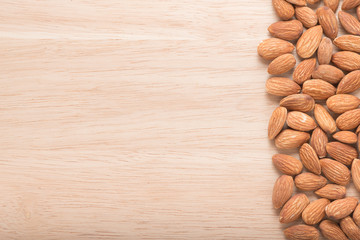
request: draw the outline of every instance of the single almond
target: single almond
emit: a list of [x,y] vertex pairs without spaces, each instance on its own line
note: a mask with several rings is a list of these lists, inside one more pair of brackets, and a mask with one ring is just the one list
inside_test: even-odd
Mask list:
[[340,199],[336,200],[327,205],[325,209],[326,214],[330,219],[335,220],[339,220],[348,216],[354,211],[358,203],[358,202],[357,198],[353,197],[346,197],[348,198]]
[[303,31],[303,26],[301,22],[297,20],[291,20],[289,21],[279,21],[275,23],[271,24],[268,30],[272,36],[278,38],[290,41],[293,40],[297,40],[301,35]]
[[294,7],[289,3],[284,0],[272,0],[273,8],[274,8],[277,15],[283,20],[287,20],[291,19],[294,15],[295,11],[294,12]]
[[301,225],[296,225],[289,227],[284,230],[284,234],[288,240],[318,240],[320,237],[319,231],[314,227],[306,225],[300,224]]
[[336,94],[336,88],[331,84],[323,80],[319,79],[311,79],[313,80],[308,80],[304,82],[303,86],[302,91],[304,94],[308,94],[316,100],[325,100],[332,96]]
[[322,106],[318,104],[316,104],[314,110],[314,115],[317,122],[322,129],[323,130],[326,132],[331,134],[332,133],[336,131],[336,125],[335,121],[328,111]]
[[360,87],[360,70],[356,70],[356,71],[351,72],[344,77],[340,82],[338,86],[337,93],[337,94],[350,93],[355,91],[359,89]]
[[299,151],[300,158],[304,166],[311,172],[315,174],[321,174],[321,167],[318,156],[317,155],[314,149],[308,143],[304,143],[301,147]]
[[338,26],[336,17],[333,11],[328,7],[327,6],[323,6],[323,7],[318,8],[316,12],[318,17],[319,22],[323,29],[325,35],[332,39],[336,38],[338,34]]
[[333,136],[334,139],[340,142],[348,144],[355,144],[357,141],[357,135],[354,133],[350,131],[340,131],[336,133]]
[[310,79],[316,67],[316,58],[312,58],[310,59],[306,59],[301,62],[295,69],[293,73],[293,79],[296,83],[301,84],[303,84],[305,81]]
[[360,0],[344,0],[342,6],[342,10],[349,10],[354,8],[360,5]]
[[350,166],[353,161],[357,156],[357,151],[354,147],[338,142],[331,142],[326,145],[327,154],[328,152],[329,156],[333,158],[343,164],[347,166]]
[[291,70],[296,65],[296,61],[295,57],[291,54],[285,54],[278,57],[271,62],[268,67],[268,73],[272,75],[279,75],[287,72]]
[[285,0],[288,2],[295,5],[300,6],[306,6],[307,5],[306,0]]
[[275,209],[279,209],[280,208],[289,200],[292,195],[294,186],[294,182],[292,177],[287,175],[281,175],[276,181],[274,185],[272,199],[273,205]]
[[360,204],[358,204],[358,205],[354,211],[353,214],[353,219],[356,224],[360,227]]
[[332,62],[338,67],[343,70],[351,72],[352,71],[354,71],[360,69],[360,55],[356,53],[348,51],[343,51],[335,53],[332,57]]
[[[360,132],[360,125],[359,125],[355,132],[356,135],[357,133],[357,136]],[[359,149],[360,149],[360,148],[359,147]]]
[[295,177],[295,184],[297,188],[303,191],[314,191],[319,189],[325,186],[327,182],[327,181],[323,176],[314,174],[312,173],[306,172],[300,174]]
[[298,55],[302,58],[309,58],[315,53],[319,46],[322,39],[323,30],[321,26],[315,26],[305,31],[301,37],[299,39],[296,46]]
[[305,112],[308,112],[314,109],[315,104],[315,100],[310,96],[306,94],[293,94],[283,98],[280,102],[280,106],[285,107],[289,110]]
[[354,240],[360,240],[360,229],[355,223],[351,217],[346,217],[340,221],[340,225],[343,232],[347,235],[349,239]]
[[302,172],[303,166],[300,160],[297,159],[289,155],[281,154],[274,154],[272,158],[273,163],[278,170],[287,175],[294,176],[299,174]]
[[324,0],[324,5],[328,7],[335,13],[339,5],[339,1],[341,0]]
[[304,27],[309,28],[316,26],[318,22],[317,16],[315,12],[311,8],[307,7],[296,7],[295,10],[296,19],[297,19],[302,23]]
[[291,53],[294,49],[294,45],[291,43],[287,41],[281,39],[275,38],[271,38],[263,41],[259,44],[258,49],[258,54],[265,59],[270,60],[272,60],[282,55],[287,53]]
[[328,199],[324,198],[320,199],[319,199],[312,202],[305,208],[302,214],[302,218],[305,223],[309,225],[314,225],[320,222],[325,216],[325,208],[330,202]]
[[273,112],[270,118],[268,126],[268,138],[271,140],[275,138],[281,131],[283,128],[286,121],[287,115],[287,109],[283,107],[277,107]]
[[360,21],[360,4],[357,8],[357,10],[356,13],[357,11],[357,16]]
[[360,124],[360,109],[355,109],[346,112],[342,114],[337,118],[336,123],[337,127],[342,130],[351,130],[357,128]]
[[348,239],[337,223],[334,222],[330,220],[324,220],[320,223],[319,227],[323,236],[327,239],[330,240],[348,240]]
[[312,5],[317,3],[321,0],[306,0],[307,3]]
[[293,112],[289,112],[287,116],[287,125],[291,128],[295,130],[302,131],[310,131],[316,128],[318,126],[317,125],[314,119],[308,115],[302,112],[296,111],[291,111]]
[[312,77],[315,79],[321,79],[328,82],[332,84],[336,84],[339,83],[344,76],[344,73],[339,69],[331,65],[319,65],[317,69],[312,73]]
[[344,29],[349,33],[355,35],[360,35],[360,22],[354,17],[350,14],[346,12],[342,11],[341,10],[338,14],[339,20]]
[[348,94],[338,94],[329,98],[326,102],[328,109],[338,114],[339,114],[358,108],[358,107],[360,104],[360,99],[355,96]]
[[310,202],[306,195],[302,193],[295,195],[286,202],[280,213],[280,223],[289,223],[294,221],[298,219],[301,215],[303,211],[307,206]]
[[314,149],[320,159],[321,158],[326,157],[327,154],[326,149],[326,145],[328,142],[328,138],[324,131],[319,127],[317,127],[313,132],[311,137],[310,144]]
[[297,83],[292,80],[288,78],[278,77],[273,77],[269,79],[268,79],[266,83],[266,91],[270,94],[278,96],[287,96],[298,93],[300,92],[301,88]]
[[350,176],[350,172],[348,168],[344,165],[341,163],[337,161],[325,158],[320,160],[321,168],[323,175],[330,181],[337,184],[345,186],[349,183],[351,177]]
[[328,184],[323,187],[315,191],[315,194],[319,196],[319,197],[326,198],[330,200],[342,199],[343,198],[346,196],[346,187],[344,186],[333,184]]
[[329,38],[325,37],[324,37],[320,43],[317,54],[318,56],[319,65],[328,64],[332,61],[331,60],[333,52],[333,46],[332,42]]
[[360,53],[360,36],[348,35],[344,35],[339,37],[338,37],[334,40],[334,44],[340,49],[345,51],[349,51],[356,52]]
[[360,192],[360,160],[358,159],[354,159],[351,169],[353,183],[354,183],[356,189]]
[[308,141],[310,137],[310,134],[305,132],[297,131],[289,129],[284,129],[275,139],[275,144],[277,148],[282,149],[290,149],[299,147],[304,143]]

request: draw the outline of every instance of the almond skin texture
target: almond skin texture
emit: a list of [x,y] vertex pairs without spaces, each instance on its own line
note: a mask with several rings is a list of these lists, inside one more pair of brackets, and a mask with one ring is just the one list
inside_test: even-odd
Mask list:
[[[360,133],[360,124],[359,126],[356,130],[355,133],[358,134]],[[359,149],[360,149],[360,148],[359,147]]]
[[293,79],[296,83],[301,84],[303,84],[305,81],[310,79],[316,67],[316,59],[314,58],[310,58],[312,59],[306,59],[301,62],[295,69],[293,73]]
[[329,64],[331,61],[333,50],[333,46],[332,42],[329,38],[325,37],[324,37],[320,43],[318,50],[318,60],[320,65],[327,64]]
[[360,104],[360,99],[355,96],[347,94],[337,94],[339,95],[335,95],[329,98],[326,102],[328,109],[338,114],[341,114],[348,111],[358,108],[358,107]]
[[344,35],[339,37],[338,37],[334,40],[334,44],[340,49],[345,51],[349,51],[356,52],[360,53],[360,36],[348,35]]
[[323,7],[318,8],[316,12],[318,17],[319,22],[323,29],[325,35],[332,39],[336,38],[338,34],[338,26],[336,17],[333,11],[328,7],[327,6],[323,6]]
[[342,6],[342,10],[349,10],[354,8],[360,5],[360,0],[344,0]]
[[347,166],[350,166],[353,161],[357,156],[357,150],[353,147],[349,146],[349,145],[338,142],[331,142],[326,145],[326,147],[327,153],[333,158],[343,164]]
[[306,94],[292,94],[294,95],[290,95],[284,98],[280,101],[280,106],[285,107],[289,110],[295,111],[308,112],[314,109],[315,104],[315,100],[310,96]]
[[335,13],[339,5],[339,0],[324,0],[324,5],[328,7]]
[[273,77],[273,78],[268,79],[266,83],[266,91],[270,94],[277,96],[287,96],[298,93],[300,92],[301,88],[299,85],[292,80],[288,78],[277,77]]
[[302,218],[305,223],[309,225],[314,225],[320,222],[325,216],[325,207],[331,202],[327,199],[324,198],[320,199],[319,199],[312,202],[306,207],[302,214]]
[[262,57],[267,60],[272,60],[278,57],[287,53],[291,53],[294,49],[294,45],[287,41],[281,39],[275,38],[271,38],[263,41],[259,44],[258,49],[258,54]]
[[308,115],[302,112],[296,111],[291,111],[293,112],[289,112],[287,116],[287,125],[291,128],[295,130],[302,131],[310,131],[316,128],[318,126],[317,125],[313,118],[312,118]]
[[327,99],[332,96],[336,94],[336,88],[331,84],[325,81],[318,79],[313,79],[305,82],[304,82],[303,86],[302,91],[304,94],[308,94],[316,100],[323,100]]
[[296,17],[302,23],[304,27],[309,28],[316,26],[318,21],[316,13],[310,8],[308,7],[296,7],[295,11]]
[[357,198],[353,197],[347,197],[347,198],[336,200],[327,205],[325,209],[326,214],[330,219],[335,220],[339,220],[344,218],[350,215],[355,209],[358,203],[358,202]]
[[314,149],[308,143],[304,143],[301,147],[299,151],[300,158],[305,168],[306,168],[311,172],[318,175],[321,174],[321,167],[319,159]]
[[295,184],[297,188],[303,191],[314,191],[319,189],[325,186],[327,182],[327,181],[324,177],[320,175],[316,175],[312,173],[305,172],[305,173],[300,174],[295,177]]
[[317,3],[321,0],[307,0],[305,1],[309,4],[313,4],[312,5]]
[[354,71],[360,69],[360,55],[356,53],[348,51],[341,51],[343,52],[338,52],[333,55],[332,60],[332,61],[336,66],[345,71],[350,71],[348,72]]
[[303,166],[300,160],[297,159],[289,155],[281,154],[274,154],[272,158],[273,163],[278,170],[287,175],[294,176],[299,174],[302,172]]
[[272,199],[273,205],[275,209],[279,209],[280,208],[289,200],[292,195],[294,186],[293,178],[291,176],[285,175],[281,175],[276,181],[274,185]]
[[306,6],[307,2],[306,4],[306,0],[285,0],[288,2],[295,5],[300,6]]
[[330,181],[337,184],[345,186],[349,183],[351,177],[350,176],[350,172],[348,168],[346,166],[339,162],[329,159],[321,159],[320,162],[323,175]]
[[287,20],[291,19],[294,15],[294,7],[289,3],[284,0],[272,0],[272,3],[278,17],[282,19],[283,20]]
[[315,53],[319,46],[322,39],[323,30],[321,26],[315,26],[305,31],[298,41],[296,46],[298,55],[302,58],[310,58]]
[[279,75],[287,72],[291,70],[296,65],[296,61],[295,57],[291,54],[285,54],[278,57],[271,62],[268,67],[268,73],[272,75]]
[[354,133],[350,131],[340,131],[336,133],[333,136],[334,139],[343,143],[350,144],[355,144],[357,141],[357,135]]
[[315,194],[319,196],[319,197],[326,198],[330,200],[342,199],[343,198],[346,196],[346,187],[340,185],[332,184],[328,184],[314,192],[316,193]]
[[355,109],[346,112],[342,114],[337,118],[336,123],[339,129],[344,130],[351,130],[357,128],[360,124],[360,109]]
[[271,140],[275,138],[281,131],[283,128],[286,121],[287,113],[287,109],[283,107],[279,107],[275,109],[270,118],[268,126],[268,138]]
[[353,182],[355,186],[355,187],[360,193],[360,160],[358,159],[354,159],[351,169]]
[[331,134],[332,133],[336,131],[336,125],[335,121],[326,109],[322,106],[318,104],[316,104],[314,110],[314,115],[317,122],[322,129],[323,130],[326,132]]
[[328,138],[324,131],[319,127],[317,127],[313,132],[311,137],[310,144],[313,147],[319,158],[323,158],[326,157],[327,154],[326,149],[326,145],[328,142]]
[[357,16],[360,21],[360,4],[357,8],[357,10],[356,13],[357,11]]
[[297,131],[289,129],[284,129],[275,139],[275,144],[277,148],[282,149],[290,149],[299,147],[304,143],[308,141],[310,137],[309,133]]
[[294,225],[284,230],[284,234],[288,240],[318,240],[320,237],[319,231],[314,227],[305,225]]
[[328,82],[332,84],[336,84],[340,82],[343,77],[345,76],[343,72],[339,69],[331,65],[321,65],[312,73],[312,77],[315,79],[320,79]]
[[354,211],[353,214],[353,219],[354,221],[357,225],[358,226],[360,227],[360,204],[358,204],[358,205]]
[[340,82],[338,86],[337,93],[338,94],[350,93],[355,91],[360,88],[360,70],[355,71],[351,72],[344,77]]
[[342,11],[341,10],[338,14],[339,20],[344,29],[349,33],[355,35],[360,35],[360,22],[354,17],[350,14],[346,12]]
[[288,200],[282,209],[280,213],[280,223],[289,223],[294,221],[298,219],[301,215],[303,211],[309,204],[309,200],[305,194],[302,193],[294,195],[290,200]]
[[303,31],[303,26],[301,22],[297,20],[292,20],[288,21],[281,21],[271,24],[268,29],[269,33],[274,37],[290,41],[295,40],[297,40],[301,35]]
[[320,223],[319,227],[324,237],[329,240],[348,240],[348,239],[337,223],[334,222],[330,220],[325,220]]
[[340,224],[341,228],[345,234],[350,238],[348,239],[355,240],[360,240],[360,228],[356,225],[351,217],[346,217],[340,221]]

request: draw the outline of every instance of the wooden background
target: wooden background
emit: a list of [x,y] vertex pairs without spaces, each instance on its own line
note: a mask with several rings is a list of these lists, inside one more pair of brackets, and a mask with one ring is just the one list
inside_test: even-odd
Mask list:
[[270,1],[208,0],[108,0],[104,1],[82,0],[0,0],[0,78],[1,82],[0,99],[0,239],[38,240],[49,239],[64,240],[123,239],[283,239],[277,211],[273,210],[271,203],[272,186],[278,174],[271,163],[271,157],[276,151],[272,143],[267,140],[267,121],[279,99],[265,94],[264,85],[267,78],[266,63],[257,56],[256,47],[261,40],[268,37],[267,26],[276,20]]

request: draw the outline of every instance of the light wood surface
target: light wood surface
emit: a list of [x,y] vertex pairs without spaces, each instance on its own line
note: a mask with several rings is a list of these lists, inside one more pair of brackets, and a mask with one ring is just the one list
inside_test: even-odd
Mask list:
[[264,85],[267,78],[266,63],[257,56],[256,47],[261,40],[267,38],[267,26],[276,20],[270,1],[206,0],[152,0],[110,0],[102,1],[80,0],[1,0],[0,5],[0,77],[1,81],[0,100],[0,190],[0,239],[42,240],[135,239],[283,239],[282,227],[278,221],[278,211],[273,210],[271,203],[272,186],[278,174],[271,163],[271,157],[276,151],[272,143],[267,140],[267,120],[280,99],[265,94]]

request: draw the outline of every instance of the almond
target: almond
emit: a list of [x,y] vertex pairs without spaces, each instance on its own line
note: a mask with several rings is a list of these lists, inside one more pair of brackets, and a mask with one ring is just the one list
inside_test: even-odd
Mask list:
[[305,31],[298,41],[296,46],[298,55],[303,58],[309,58],[315,53],[319,46],[322,39],[322,36],[323,30],[321,26],[315,26]]
[[268,126],[268,138],[271,140],[275,138],[281,131],[283,128],[286,121],[287,113],[287,109],[283,107],[277,107],[272,114],[272,115],[270,118]]
[[336,125],[335,121],[326,109],[322,106],[318,104],[316,104],[314,110],[314,115],[317,122],[322,129],[323,130],[328,133],[332,133],[336,131]]
[[296,111],[291,111],[293,112],[289,112],[287,116],[287,125],[291,128],[295,130],[304,131],[310,131],[316,128],[317,126],[315,120],[308,115],[302,112]]
[[349,183],[350,179],[350,172],[348,168],[346,166],[339,162],[329,159],[321,159],[320,161],[322,172],[327,179],[334,183],[345,186]]
[[360,21],[360,4],[357,8],[357,10],[356,13],[357,11],[357,16]]
[[319,199],[312,202],[305,208],[302,214],[302,218],[305,223],[309,225],[314,225],[320,222],[325,216],[325,207],[331,202],[327,199],[324,198],[320,199]]
[[326,102],[328,109],[338,114],[340,114],[346,112],[350,110],[357,109],[360,104],[360,99],[355,96],[347,94],[337,94],[339,95],[335,95],[329,98]]
[[259,44],[258,49],[258,54],[265,59],[270,60],[272,60],[282,55],[287,53],[291,53],[294,49],[294,45],[284,40],[276,38],[271,38],[263,41]]
[[285,107],[289,110],[305,112],[308,112],[314,109],[315,104],[315,100],[310,96],[306,94],[292,94],[294,95],[290,95],[284,98],[280,101],[280,106]]
[[358,159],[354,159],[351,169],[352,175],[352,179],[355,186],[358,191],[360,192],[360,160]]
[[339,20],[344,29],[349,33],[355,35],[360,35],[360,22],[354,17],[350,14],[346,12],[342,11],[341,10],[338,14]]
[[288,240],[318,240],[320,237],[320,235],[318,231],[315,227],[304,225],[300,224],[302,225],[296,225],[289,227],[284,230],[284,234]]
[[306,195],[301,193],[302,194],[297,194],[288,200],[282,209],[280,213],[280,223],[289,223],[294,221],[298,219],[301,215],[303,211],[307,206],[310,202]]
[[296,7],[295,10],[296,18],[302,23],[304,27],[309,28],[316,26],[318,21],[316,13],[310,8],[308,7]]
[[297,20],[292,20],[288,21],[281,21],[271,24],[268,30],[272,36],[278,38],[290,41],[293,40],[297,40],[301,35],[303,31],[303,26],[301,22]]
[[324,5],[328,7],[335,13],[339,5],[339,0],[324,0]]
[[360,240],[360,228],[356,225],[351,217],[346,217],[340,221],[340,224],[341,228],[346,235],[352,240]]
[[304,94],[308,94],[316,100],[325,100],[332,96],[336,94],[336,88],[331,84],[325,81],[318,79],[311,79],[313,80],[308,80],[304,82],[303,86],[302,91]]
[[291,19],[294,15],[294,7],[289,3],[284,0],[272,0],[272,3],[277,15],[283,20],[287,20]]
[[318,17],[319,22],[323,29],[325,35],[332,39],[336,38],[338,34],[338,26],[336,17],[333,11],[328,7],[327,6],[323,6],[323,7],[318,8],[316,12]]
[[329,240],[346,240],[348,239],[337,223],[334,222],[330,220],[325,220],[320,223],[319,227],[324,237]]
[[350,166],[353,161],[357,156],[357,150],[349,145],[338,142],[331,142],[326,145],[326,149],[329,155],[336,160],[343,164],[347,166]]
[[297,131],[289,129],[284,129],[275,139],[275,144],[277,148],[282,149],[290,149],[299,147],[304,143],[308,141],[310,137],[309,133]]
[[300,160],[297,159],[289,155],[281,154],[274,154],[272,158],[273,163],[278,170],[287,175],[291,175],[292,176],[300,174],[302,172],[303,166]]
[[320,159],[321,158],[326,157],[327,153],[326,152],[326,145],[328,142],[328,137],[320,127],[317,127],[313,132],[311,137],[310,144],[314,149]]
[[348,71],[354,71],[360,69],[360,55],[356,53],[348,51],[342,51],[334,54],[332,58],[332,62],[338,67],[343,70]]
[[342,199],[343,198],[346,196],[346,187],[340,185],[332,184],[328,184],[323,187],[315,191],[315,194],[323,198],[326,198],[330,200]]
[[296,61],[295,57],[291,54],[285,54],[278,57],[271,62],[268,67],[268,73],[272,75],[279,75],[287,72],[294,68]]
[[357,141],[357,135],[354,133],[350,131],[339,131],[333,135],[333,138],[343,143],[350,144],[355,144]]
[[336,84],[339,83],[344,76],[344,73],[339,69],[331,65],[321,65],[313,72],[312,77],[315,79],[321,79],[328,82],[332,84]]
[[323,187],[326,185],[327,181],[324,177],[320,175],[316,175],[312,173],[307,172],[299,174],[295,178],[295,184],[297,188],[303,191],[314,191]]
[[354,211],[353,214],[353,219],[356,224],[360,227],[360,204],[358,204],[358,205]]
[[355,109],[346,112],[342,114],[337,118],[336,123],[339,129],[344,130],[351,130],[357,128],[360,124],[360,109]]
[[334,40],[334,44],[339,48],[342,50],[356,52],[360,53],[360,36],[348,35],[345,35],[338,37]]
[[308,143],[304,143],[301,147],[299,151],[300,158],[305,168],[306,168],[311,172],[315,174],[321,174],[321,167],[319,159],[315,151]]
[[302,84],[307,80],[309,80],[316,67],[316,59],[314,58],[310,58],[312,59],[306,59],[301,62],[295,69],[293,73],[293,79],[296,83],[301,84]]
[[342,6],[342,10],[349,10],[354,8],[360,5],[360,0],[344,0]]
[[338,86],[337,93],[337,94],[350,93],[355,91],[359,89],[360,87],[360,70],[355,71],[351,72],[344,77],[340,82]]
[[358,203],[358,200],[354,197],[346,197],[348,198],[340,199],[336,200],[327,205],[325,209],[326,214],[330,219],[335,220],[339,220],[348,216],[354,211]]
[[307,0],[305,1],[309,4],[313,4],[312,5],[317,3],[321,0]]
[[297,83],[292,80],[288,78],[277,77],[273,77],[273,78],[268,79],[266,83],[266,91],[270,94],[278,96],[286,96],[298,93],[300,92],[301,88]]
[[288,2],[295,5],[300,6],[306,6],[307,5],[306,0],[285,0]]
[[[360,133],[360,124],[359,126],[356,130],[355,133],[358,134]],[[360,149],[360,148],[359,147],[359,149]]]
[[318,56],[319,65],[328,64],[332,61],[331,60],[333,52],[333,46],[332,42],[329,38],[325,37],[324,37],[320,43],[317,54]]
[[275,209],[278,209],[282,207],[290,198],[292,196],[294,184],[293,179],[291,176],[285,175],[281,175],[276,181],[274,185],[272,199],[273,205]]

